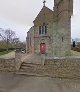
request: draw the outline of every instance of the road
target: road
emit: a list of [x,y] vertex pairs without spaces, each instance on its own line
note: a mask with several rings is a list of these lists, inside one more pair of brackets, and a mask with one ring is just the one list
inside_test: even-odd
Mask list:
[[6,73],[0,73],[0,92],[80,92],[80,80],[75,80],[61,79],[57,79],[46,77],[37,77],[18,75]]

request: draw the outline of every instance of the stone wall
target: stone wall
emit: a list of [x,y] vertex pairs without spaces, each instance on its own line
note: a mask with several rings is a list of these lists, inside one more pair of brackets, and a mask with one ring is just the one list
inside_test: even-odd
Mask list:
[[20,51],[16,51],[15,56],[15,67],[17,72],[20,68],[21,64],[22,64],[21,59],[22,56]]
[[[30,64],[32,65],[28,64],[28,66],[32,66],[28,69],[27,68],[26,74],[27,72],[30,73],[31,73],[35,75],[46,76],[56,78],[71,78],[69,79],[76,78],[80,78],[80,58],[67,58],[65,59],[48,59],[44,61],[46,62],[42,65],[38,64],[32,64],[34,65]],[[26,65],[27,67],[27,64]]]
[[29,31],[27,33],[27,38],[26,41],[27,39],[26,43],[27,41],[26,52],[29,53],[33,53],[34,51],[34,27],[31,27]]
[[21,53],[17,51],[16,50],[15,57],[16,58],[10,59],[0,59],[0,71],[5,72],[15,72],[19,70],[22,63],[21,60]]
[[0,71],[7,72],[14,72],[16,70],[15,67],[15,59],[0,59]]
[[47,59],[45,63],[45,65],[47,72],[48,75],[54,77],[68,78],[80,78],[80,58],[67,58],[63,59]]

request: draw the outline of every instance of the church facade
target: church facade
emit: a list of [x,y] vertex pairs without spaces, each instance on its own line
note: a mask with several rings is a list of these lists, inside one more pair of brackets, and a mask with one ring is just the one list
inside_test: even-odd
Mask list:
[[54,0],[54,10],[52,10],[45,6],[45,2],[44,1],[44,5],[43,7],[33,22],[34,24],[34,26],[30,28],[30,29],[27,33],[27,39],[26,37],[27,44],[26,49],[27,53],[46,54],[44,55],[48,56],[61,57],[70,56],[71,54],[71,27],[71,16],[73,12],[73,0]]

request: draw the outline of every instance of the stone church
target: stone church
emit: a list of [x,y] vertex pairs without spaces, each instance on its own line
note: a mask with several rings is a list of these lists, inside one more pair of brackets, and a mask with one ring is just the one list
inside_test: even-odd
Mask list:
[[27,33],[27,39],[26,37],[27,44],[26,49],[27,53],[33,53],[41,55],[39,54],[45,54],[46,56],[57,57],[61,57],[70,56],[71,54],[71,17],[73,13],[73,0],[54,0],[54,6],[53,10],[52,10],[45,6],[45,0],[44,0],[44,4],[41,10],[33,22],[34,24],[34,26],[30,28],[30,29]]

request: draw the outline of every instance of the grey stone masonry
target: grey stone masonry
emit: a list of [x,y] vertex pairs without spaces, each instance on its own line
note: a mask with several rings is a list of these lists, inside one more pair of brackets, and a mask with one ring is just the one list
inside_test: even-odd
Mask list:
[[15,72],[16,71],[15,64],[15,59],[0,59],[0,71],[5,72]]
[[21,60],[21,53],[17,51],[16,50],[15,57],[16,58],[6,59],[0,59],[0,71],[5,72],[15,72],[19,70],[22,63]]
[[[46,48],[45,55],[48,56],[61,57],[70,56],[71,54],[71,17],[73,13],[73,0],[54,0],[54,10],[49,9],[48,7],[44,6],[43,7],[33,22],[34,24],[33,28],[32,26],[31,28],[27,33],[27,52],[30,53],[35,53],[39,54],[41,53],[40,50],[40,44],[44,42],[46,44]],[[46,33],[45,35],[44,29],[46,29]]]

